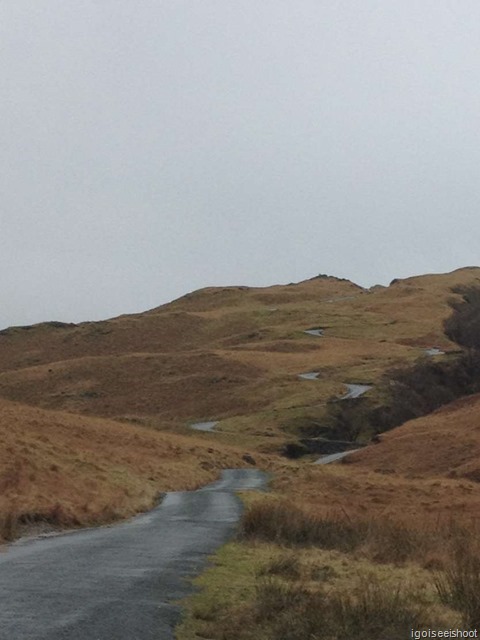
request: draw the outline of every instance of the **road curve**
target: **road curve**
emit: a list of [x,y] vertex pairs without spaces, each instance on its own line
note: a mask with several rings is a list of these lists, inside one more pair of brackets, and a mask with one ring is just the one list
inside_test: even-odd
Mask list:
[[[372,388],[372,385],[346,384],[347,389],[347,393],[339,398],[339,401],[359,398]],[[358,450],[357,449],[344,451],[322,456],[313,463],[323,465],[333,463]]]
[[168,493],[161,505],[150,512],[115,526],[86,530],[29,541],[20,541],[0,553],[0,640],[170,640],[174,638],[173,630],[180,617],[180,608],[172,602],[189,594],[192,590],[187,578],[202,571],[209,556],[233,534],[242,509],[235,490],[264,488],[267,475],[257,470],[224,470],[221,480],[197,491]]
[[307,372],[309,373],[298,374],[298,378],[304,379],[307,380],[317,380],[319,375],[319,372]]
[[370,385],[350,384],[346,384],[347,389],[347,393],[340,398],[340,400],[355,399],[360,397],[373,387]]
[[205,422],[201,422],[190,424],[190,428],[194,430],[206,432],[210,432],[214,431],[216,426],[218,423],[218,421],[209,421]]
[[352,449],[350,450],[336,453],[322,456],[315,461],[314,464],[326,465],[337,461],[342,459],[348,455],[360,449]]

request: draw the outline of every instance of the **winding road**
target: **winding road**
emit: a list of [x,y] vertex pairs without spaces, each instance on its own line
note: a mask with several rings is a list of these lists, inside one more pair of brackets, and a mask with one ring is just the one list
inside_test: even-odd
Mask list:
[[340,400],[355,399],[360,397],[373,387],[370,385],[350,384],[346,384],[347,390],[346,394],[340,398]]
[[314,464],[324,465],[332,463],[342,459],[348,455],[360,449],[350,449],[350,450],[322,456],[315,461]]
[[[347,390],[346,394],[339,398],[339,401],[358,398],[364,395],[368,391],[373,388],[371,385],[346,384]],[[335,454],[324,455],[317,459],[314,463],[315,464],[323,465],[332,463],[342,459],[348,455],[358,450],[359,449],[350,449],[350,450],[334,453]]]
[[205,422],[200,422],[191,424],[190,427],[194,430],[200,431],[209,432],[213,431],[218,423],[218,421],[209,421]]
[[174,627],[180,619],[180,608],[174,602],[192,592],[188,578],[202,572],[209,556],[234,533],[242,508],[234,492],[238,490],[265,488],[267,475],[254,469],[224,471],[221,480],[197,491],[168,493],[162,503],[152,511],[115,526],[92,529],[15,543],[0,554],[0,640],[174,640]]
[[319,328],[315,328],[315,329],[304,330],[304,333],[312,336],[319,337],[323,337],[324,335],[324,329]]
[[300,374],[297,376],[302,379],[309,380],[317,380],[319,375],[319,372],[310,372],[306,373]]
[[434,357],[434,356],[445,355],[445,351],[442,350],[436,347],[432,347],[424,350],[426,355]]

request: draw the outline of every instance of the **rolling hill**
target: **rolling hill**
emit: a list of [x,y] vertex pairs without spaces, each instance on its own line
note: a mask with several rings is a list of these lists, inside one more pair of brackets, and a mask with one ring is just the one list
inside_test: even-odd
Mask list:
[[232,447],[208,443],[198,438],[160,432],[114,421],[31,407],[0,399],[0,539],[47,527],[70,526],[105,523],[152,507],[162,491],[195,488],[216,478],[221,468],[248,466],[241,451]]
[[[366,290],[350,282],[322,275],[297,284],[259,288],[237,287],[211,288],[197,291],[148,312],[75,325],[52,322],[26,327],[11,327],[0,332],[0,397],[34,406],[121,420],[131,420],[162,429],[184,431],[189,422],[210,419],[222,420],[219,429],[229,443],[236,440],[266,451],[276,450],[285,439],[285,426],[291,419],[325,403],[333,395],[341,394],[345,381],[374,382],[387,368],[419,358],[427,348],[438,347],[447,350],[455,348],[442,333],[442,321],[449,313],[448,301],[452,296],[452,286],[480,282],[480,268],[465,268],[450,274],[421,276],[393,282],[390,286]],[[298,375],[307,372],[318,372],[316,381],[302,380]],[[305,330],[323,328],[323,337],[307,334]]]
[[[10,515],[21,522],[46,521],[65,524],[105,522],[150,506],[158,493],[169,489],[193,487],[214,477],[222,467],[248,465],[244,453],[252,451],[258,464],[276,469],[278,486],[313,505],[321,495],[323,508],[351,508],[357,513],[415,512],[421,505],[443,513],[452,504],[480,511],[475,483],[478,479],[476,415],[480,415],[479,398],[461,401],[382,436],[382,441],[347,459],[348,464],[323,469],[279,460],[277,454],[291,437],[295,419],[322,409],[330,397],[341,395],[347,382],[376,383],[391,366],[413,362],[434,346],[447,352],[459,349],[443,334],[443,321],[451,312],[452,287],[480,283],[480,268],[465,268],[449,274],[418,276],[367,290],[345,280],[321,276],[300,283],[263,288],[229,287],[204,289],[147,312],[77,325],[52,322],[26,327],[13,327],[0,331],[0,512],[8,526]],[[194,433],[188,424],[203,420],[219,420],[215,434]],[[307,371],[319,374],[313,381],[298,377]]]

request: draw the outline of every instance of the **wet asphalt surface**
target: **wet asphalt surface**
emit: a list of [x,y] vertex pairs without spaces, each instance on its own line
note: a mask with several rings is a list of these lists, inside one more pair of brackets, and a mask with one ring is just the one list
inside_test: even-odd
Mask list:
[[190,427],[194,430],[202,431],[206,432],[210,432],[214,431],[215,428],[218,423],[218,421],[209,421],[205,422],[200,422],[191,424]]
[[304,333],[312,336],[319,337],[323,337],[324,335],[324,330],[319,328],[315,329],[313,329],[305,330]]
[[319,373],[317,372],[309,372],[307,373],[299,374],[298,377],[302,379],[309,380],[317,380],[319,375]]
[[372,386],[368,385],[350,384],[346,384],[347,390],[348,390],[346,394],[339,399],[341,400],[354,399],[360,397],[372,388]]
[[333,454],[325,455],[316,460],[314,464],[318,464],[323,465],[332,463],[342,459],[348,455],[360,449],[353,449],[347,451],[335,453]]
[[13,544],[0,554],[0,640],[170,640],[174,638],[174,628],[181,618],[181,609],[175,601],[189,595],[193,589],[188,579],[200,573],[206,566],[208,556],[233,535],[242,510],[241,504],[234,492],[243,489],[260,489],[266,486],[267,476],[258,470],[224,470],[221,480],[197,491],[168,493],[161,505],[152,511],[115,526],[80,531]]
[[[342,400],[355,399],[360,397],[373,387],[369,385],[346,384],[347,389],[347,393],[339,399]],[[340,460],[359,449],[350,450],[322,456],[316,460],[314,464],[318,464],[323,465],[332,463]]]

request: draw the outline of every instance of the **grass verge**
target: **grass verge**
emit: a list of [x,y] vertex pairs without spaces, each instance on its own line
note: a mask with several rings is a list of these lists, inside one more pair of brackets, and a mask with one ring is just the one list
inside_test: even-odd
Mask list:
[[351,519],[345,514],[330,515],[314,514],[285,499],[268,497],[261,499],[255,499],[249,504],[241,524],[241,535],[245,540],[268,542],[294,547],[303,546],[316,546],[325,549],[334,549],[347,553],[358,551],[373,561],[401,564],[409,560],[425,559],[427,549],[443,545],[448,533],[421,532],[406,527],[387,519],[369,520]]
[[195,582],[202,589],[188,600],[186,618],[177,630],[177,640],[191,640],[195,638],[208,638],[212,640],[318,640],[323,637],[335,640],[378,640],[407,638],[411,628],[442,628],[459,624],[460,616],[438,598],[430,572],[414,566],[376,565],[365,559],[356,559],[345,553],[311,547],[293,550],[275,544],[238,542],[225,545],[215,557],[214,565]]

